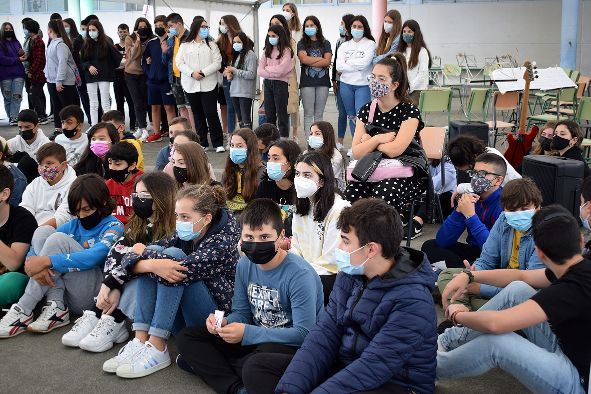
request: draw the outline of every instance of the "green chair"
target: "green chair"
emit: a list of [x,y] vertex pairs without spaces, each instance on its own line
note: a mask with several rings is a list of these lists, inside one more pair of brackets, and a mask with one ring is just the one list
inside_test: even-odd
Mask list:
[[[559,103],[555,100],[550,103],[553,107],[544,109],[545,114],[546,113],[554,114],[558,111],[561,115],[570,116],[574,116],[576,111],[577,99],[577,92],[578,88],[565,88],[560,91],[560,105],[556,105]],[[573,108],[566,108],[571,107]]]
[[452,91],[448,88],[436,88],[434,89],[422,90],[420,94],[419,105],[419,109],[424,121],[426,113],[443,112],[447,112],[448,121],[445,127],[448,127],[451,119],[451,113]]
[[584,97],[579,100],[577,110],[574,120],[580,125],[582,129],[587,129],[583,136],[588,137],[588,133],[591,128],[591,97]]
[[580,71],[576,70],[573,70],[570,75],[570,79],[574,82],[577,83],[580,76]]
[[471,91],[467,109],[467,116],[469,121],[473,120],[474,115],[478,113],[482,114],[482,121],[485,123],[488,115],[488,106],[490,95],[490,89],[484,88],[472,88]]

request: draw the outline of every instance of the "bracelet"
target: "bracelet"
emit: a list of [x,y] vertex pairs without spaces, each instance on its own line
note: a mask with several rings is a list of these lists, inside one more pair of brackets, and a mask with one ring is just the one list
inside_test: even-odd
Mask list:
[[456,319],[456,315],[461,312],[465,312],[464,311],[460,311],[458,310],[454,312],[453,312],[451,316],[450,315],[450,319],[452,323],[455,327],[463,327],[463,325],[458,323],[457,323]]
[[469,284],[474,282],[474,276],[471,270],[469,269],[464,269],[462,272],[466,274],[468,276],[469,280]]

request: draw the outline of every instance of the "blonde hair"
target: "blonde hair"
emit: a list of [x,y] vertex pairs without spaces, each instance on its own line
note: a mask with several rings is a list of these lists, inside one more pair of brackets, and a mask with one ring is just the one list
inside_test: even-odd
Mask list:
[[199,184],[194,185],[188,185],[179,190],[177,194],[177,201],[184,199],[188,199],[193,202],[192,207],[193,210],[202,214],[211,214],[214,218],[218,214],[220,210],[226,207],[226,194],[223,187],[219,185]]

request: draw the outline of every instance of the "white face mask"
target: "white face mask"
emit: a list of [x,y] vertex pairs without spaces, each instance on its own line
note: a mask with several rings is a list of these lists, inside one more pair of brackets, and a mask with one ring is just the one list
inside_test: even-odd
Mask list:
[[385,21],[383,25],[385,33],[389,34],[392,31],[393,27],[393,23],[386,22]]
[[312,196],[319,190],[319,185],[313,180],[299,176],[294,178],[294,185],[296,190],[297,198],[307,198]]
[[292,18],[292,14],[290,12],[286,11],[282,11],[282,13],[281,13],[285,18],[287,21],[288,23]]

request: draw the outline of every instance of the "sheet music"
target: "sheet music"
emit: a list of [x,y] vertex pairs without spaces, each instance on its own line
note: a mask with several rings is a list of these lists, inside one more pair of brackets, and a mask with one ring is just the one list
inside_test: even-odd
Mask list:
[[[574,87],[578,87],[568,76],[561,67],[552,67],[544,69],[537,69],[538,78],[533,80],[530,85],[530,90],[551,90]],[[503,93],[510,91],[520,91],[525,89],[525,81],[523,78],[525,71],[525,67],[518,68],[502,68],[493,71],[491,75],[493,80],[497,80],[496,84],[500,92]],[[500,82],[504,79],[517,79],[517,81],[509,82]]]

